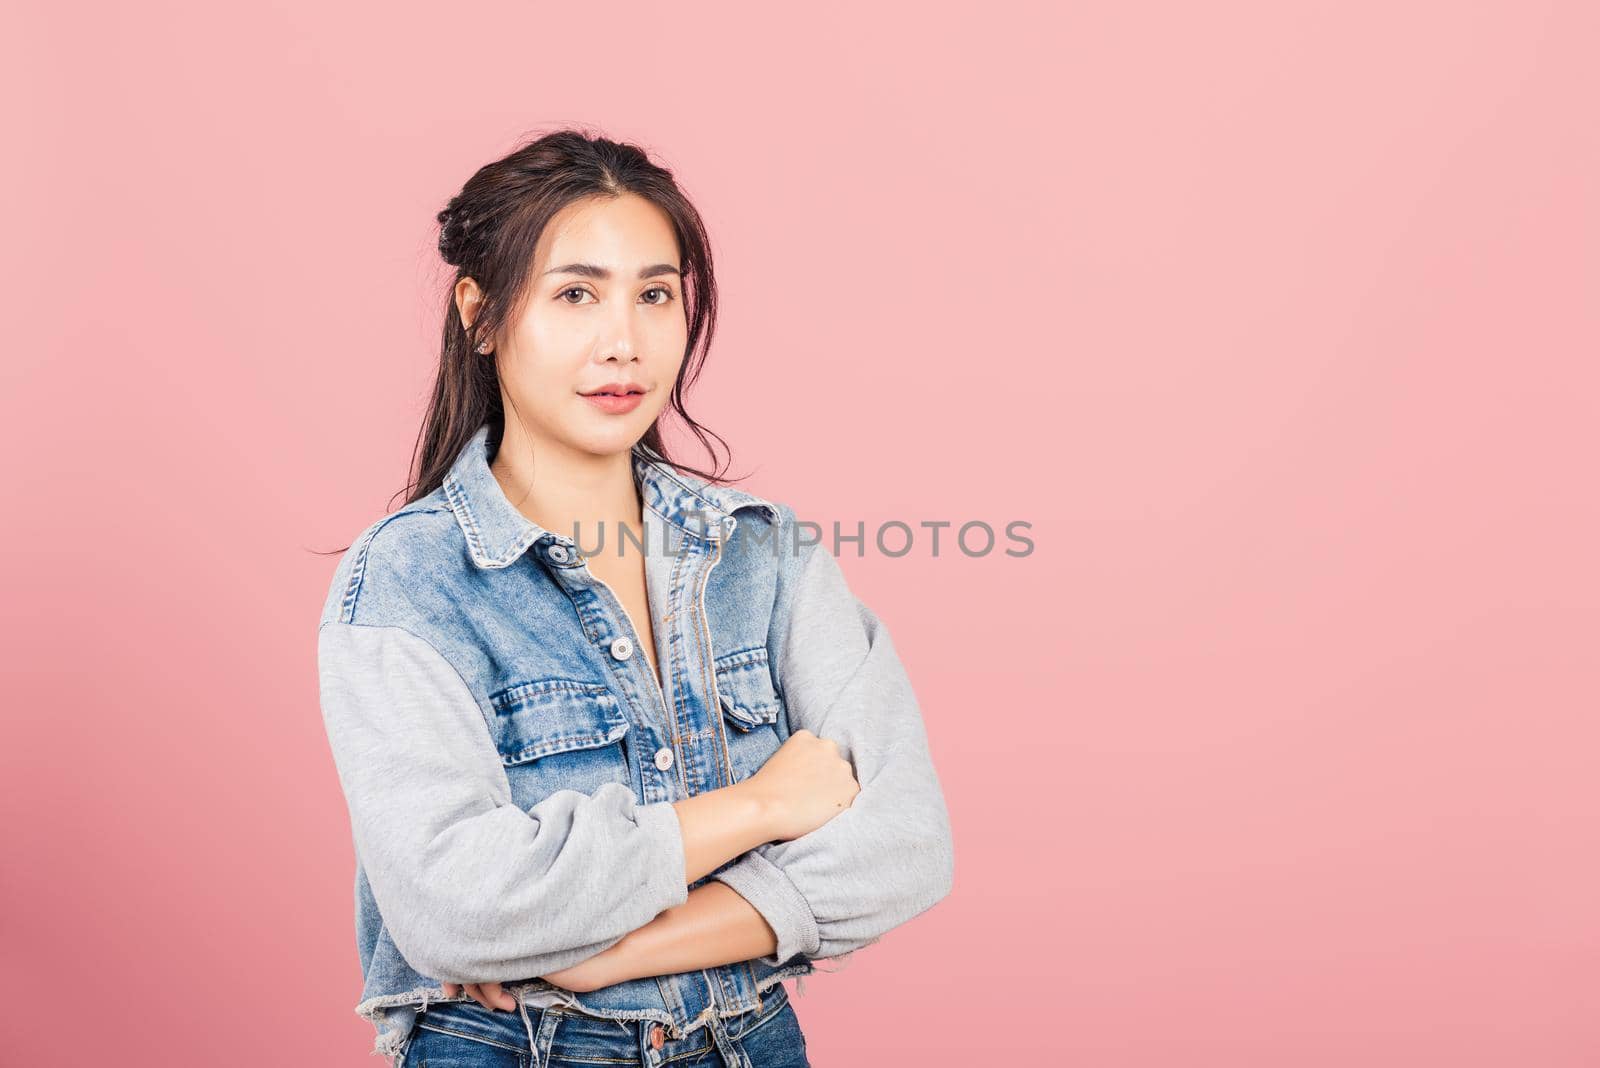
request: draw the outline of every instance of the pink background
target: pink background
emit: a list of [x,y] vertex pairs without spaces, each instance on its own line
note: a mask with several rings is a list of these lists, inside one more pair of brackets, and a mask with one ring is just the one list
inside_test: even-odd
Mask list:
[[694,411],[732,443],[746,485],[820,522],[1031,521],[1033,556],[845,558],[850,581],[890,624],[920,694],[954,822],[958,877],[951,897],[794,999],[818,1066],[1029,1063],[1111,1066],[1585,1065],[1600,1062],[1596,490],[1600,237],[1595,5],[1519,2],[1478,4],[708,5],[36,5],[13,15],[1,65],[12,159],[5,171],[11,342],[3,365],[5,775],[0,991],[10,1008],[0,1062],[20,1064],[279,1065],[370,1065],[371,1027],[357,1018],[349,827],[317,708],[313,633],[334,557],[400,489],[430,376],[444,284],[431,217],[477,166],[566,121],[642,143],[677,173],[712,225],[726,313]]

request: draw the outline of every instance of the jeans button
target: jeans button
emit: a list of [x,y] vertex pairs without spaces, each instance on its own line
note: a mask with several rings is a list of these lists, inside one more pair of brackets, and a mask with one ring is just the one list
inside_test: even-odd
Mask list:
[[661,1049],[664,1043],[664,1030],[661,1025],[657,1024],[652,1027],[650,1034],[650,1040],[652,1048],[657,1050]]

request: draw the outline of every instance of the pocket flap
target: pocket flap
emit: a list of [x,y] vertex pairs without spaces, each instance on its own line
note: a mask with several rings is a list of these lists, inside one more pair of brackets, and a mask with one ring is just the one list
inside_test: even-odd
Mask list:
[[762,725],[775,723],[779,715],[779,702],[772,682],[766,648],[754,648],[725,655],[715,662],[715,677],[718,693],[726,719],[739,730],[748,731]]
[[556,753],[600,747],[618,741],[627,731],[629,725],[614,696],[604,685],[576,680],[552,678],[518,684],[493,695],[491,699],[499,727],[498,746],[503,762],[509,765],[527,762]]

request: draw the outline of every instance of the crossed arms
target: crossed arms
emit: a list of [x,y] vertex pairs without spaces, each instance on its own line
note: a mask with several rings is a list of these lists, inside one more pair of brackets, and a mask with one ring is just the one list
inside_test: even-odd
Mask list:
[[[919,706],[884,623],[851,593],[833,555],[815,546],[784,562],[770,649],[791,726],[836,741],[861,787],[850,807],[808,834],[775,844],[762,837],[759,810],[735,827],[725,816],[687,838],[678,807],[712,800],[711,794],[676,802],[639,803],[628,786],[607,783],[592,794],[560,790],[525,811],[517,805],[476,701],[454,666],[425,640],[401,628],[326,621],[318,633],[323,717],[350,814],[355,846],[390,935],[414,969],[447,983],[482,983],[546,976],[608,952],[608,982],[762,957],[769,964],[839,957],[872,943],[949,894],[954,870],[947,810],[931,760]],[[691,894],[686,885],[736,857]]]

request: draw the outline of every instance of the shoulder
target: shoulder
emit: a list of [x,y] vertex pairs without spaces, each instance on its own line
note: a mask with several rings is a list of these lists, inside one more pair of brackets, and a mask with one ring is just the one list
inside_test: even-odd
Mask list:
[[323,606],[320,622],[354,622],[358,616],[371,623],[400,622],[397,606],[413,600],[419,584],[467,557],[466,538],[442,494],[435,492],[369,523],[353,540],[336,567]]

